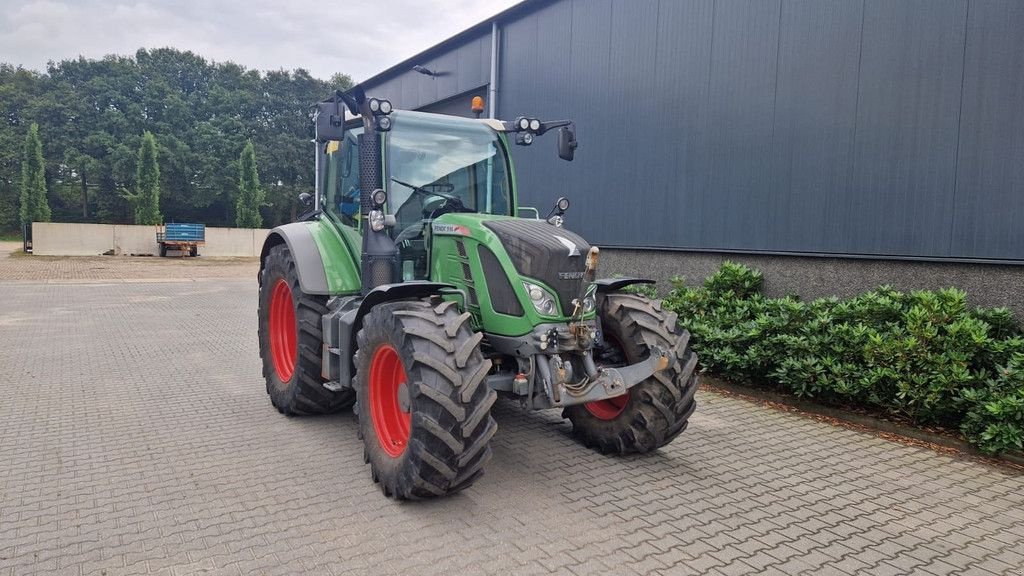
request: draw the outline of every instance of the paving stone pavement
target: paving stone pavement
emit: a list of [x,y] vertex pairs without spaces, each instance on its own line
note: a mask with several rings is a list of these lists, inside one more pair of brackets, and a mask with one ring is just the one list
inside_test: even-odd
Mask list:
[[1019,574],[1024,562],[1024,476],[704,391],[689,429],[669,447],[643,457],[603,457],[576,444],[556,412],[526,413],[498,403],[494,458],[481,481],[462,494],[432,502],[400,503],[385,499],[370,479],[352,414],[288,419],[272,409],[264,391],[256,345],[256,284],[246,271],[244,279],[212,279],[189,282],[44,284],[0,283],[0,576],[28,574],[541,574]]

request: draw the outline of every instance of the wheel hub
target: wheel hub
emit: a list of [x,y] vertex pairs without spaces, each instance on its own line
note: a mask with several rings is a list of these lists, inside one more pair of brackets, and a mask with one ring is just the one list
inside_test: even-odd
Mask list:
[[[599,400],[585,403],[583,405],[586,410],[595,417],[601,420],[609,421],[615,419],[623,413],[629,403],[630,396],[628,390],[624,394],[603,400]],[[625,350],[618,338],[608,332],[604,333],[605,346],[611,347],[615,349],[623,359],[626,359]],[[610,365],[598,362],[598,368]]]
[[391,345],[383,344],[375,351],[370,365],[368,398],[373,426],[380,446],[390,457],[397,458],[403,454],[408,443],[411,429],[411,400],[405,370],[397,351]]

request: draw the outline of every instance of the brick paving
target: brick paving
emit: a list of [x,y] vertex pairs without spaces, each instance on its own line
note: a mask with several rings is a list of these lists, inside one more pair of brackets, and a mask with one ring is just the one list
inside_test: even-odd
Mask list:
[[[235,278],[196,279],[190,282],[113,282],[80,278],[80,283],[25,282],[0,261],[0,522],[0,576],[27,574],[580,574],[1019,574],[1024,561],[1024,476],[702,390],[690,428],[676,442],[654,454],[623,458],[603,457],[576,444],[556,412],[524,413],[499,402],[495,410],[499,428],[487,474],[467,492],[438,502],[400,503],[385,499],[369,478],[352,414],[288,419],[272,409],[263,389],[255,335],[255,285],[250,264],[236,265]],[[117,270],[108,275],[127,280],[129,272]]]

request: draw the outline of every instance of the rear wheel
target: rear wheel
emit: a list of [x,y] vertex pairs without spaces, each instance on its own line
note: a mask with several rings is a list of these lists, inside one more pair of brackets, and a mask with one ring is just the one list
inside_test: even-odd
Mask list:
[[689,417],[695,409],[694,395],[698,385],[695,370],[698,357],[688,347],[689,333],[676,327],[676,314],[664,311],[660,302],[632,294],[614,293],[599,297],[599,311],[605,345],[598,351],[597,363],[611,366],[631,364],[642,361],[649,356],[651,346],[656,345],[666,350],[676,350],[675,358],[670,357],[668,368],[658,372],[618,397],[566,408],[562,414],[572,422],[574,436],[584,444],[601,452],[622,454],[647,452],[668,444],[686,428]]
[[304,294],[299,286],[295,263],[287,246],[282,244],[271,249],[264,263],[261,275],[258,316],[259,320],[259,345],[267,391],[274,407],[286,415],[300,415],[335,412],[355,402],[352,390],[333,392],[324,388],[321,373],[323,339],[321,318],[327,312],[325,296]]
[[468,313],[460,313],[454,303],[434,300],[390,302],[378,305],[367,315],[358,336],[355,383],[360,434],[374,481],[379,482],[385,495],[401,499],[419,499],[450,494],[468,487],[482,474],[484,464],[492,457],[489,442],[498,426],[489,413],[497,394],[483,382],[492,364],[480,352],[479,345],[482,335],[470,329]]

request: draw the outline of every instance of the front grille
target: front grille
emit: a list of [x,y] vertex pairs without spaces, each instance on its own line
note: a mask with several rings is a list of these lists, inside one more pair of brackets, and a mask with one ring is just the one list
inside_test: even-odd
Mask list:
[[496,256],[486,246],[478,245],[478,252],[492,306],[496,312],[518,317],[523,316],[524,310]]
[[[573,313],[572,300],[578,297],[582,288],[586,256],[591,246],[580,236],[563,228],[553,226],[545,221],[523,219],[490,220],[484,223],[499,239],[519,273],[524,276],[542,281],[555,290],[565,316]],[[575,246],[576,250],[570,251],[570,245]]]

